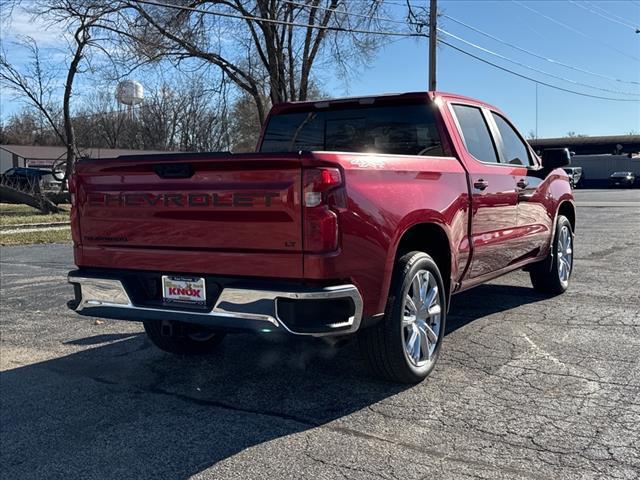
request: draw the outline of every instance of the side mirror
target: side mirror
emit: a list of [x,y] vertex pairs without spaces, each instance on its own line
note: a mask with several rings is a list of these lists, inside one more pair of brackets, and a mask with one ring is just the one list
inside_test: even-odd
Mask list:
[[543,168],[550,171],[559,168],[571,165],[571,158],[570,151],[566,148],[552,148],[543,150],[541,159]]

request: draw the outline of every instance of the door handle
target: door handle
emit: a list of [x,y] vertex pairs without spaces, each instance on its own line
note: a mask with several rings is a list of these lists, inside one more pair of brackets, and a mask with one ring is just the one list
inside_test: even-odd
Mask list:
[[477,179],[473,184],[474,188],[480,190],[485,190],[488,186],[489,185],[488,181],[487,181],[483,179]]
[[517,184],[516,184],[518,188],[523,189],[525,189],[528,185],[528,181],[524,179],[519,179],[521,180],[518,180]]

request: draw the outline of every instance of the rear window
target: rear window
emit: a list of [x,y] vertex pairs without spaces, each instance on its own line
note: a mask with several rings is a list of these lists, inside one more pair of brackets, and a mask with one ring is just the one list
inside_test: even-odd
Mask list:
[[365,106],[279,114],[272,117],[266,128],[260,152],[282,152],[322,150],[329,151],[364,152],[394,154],[440,156],[444,155],[433,112],[428,103],[400,106]]

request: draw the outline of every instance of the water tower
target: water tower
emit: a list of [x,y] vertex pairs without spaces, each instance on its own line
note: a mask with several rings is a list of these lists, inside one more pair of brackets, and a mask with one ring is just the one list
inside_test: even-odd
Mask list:
[[144,97],[144,90],[142,85],[140,82],[133,80],[124,80],[119,83],[116,89],[116,98],[119,103],[127,106],[127,111],[130,118],[133,119],[133,108],[142,102]]

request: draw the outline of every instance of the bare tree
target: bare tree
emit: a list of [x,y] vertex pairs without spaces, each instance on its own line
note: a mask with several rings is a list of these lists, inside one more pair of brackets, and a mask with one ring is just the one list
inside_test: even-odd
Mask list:
[[566,137],[573,138],[578,138],[587,137],[587,135],[583,134],[577,133],[574,131],[570,131],[566,133]]
[[377,15],[383,2],[379,0],[257,0],[250,2],[243,0],[198,0],[173,2],[172,6],[156,2],[141,2],[134,0],[120,0],[119,27],[121,38],[128,42],[133,52],[148,58],[171,58],[178,64],[188,59],[198,59],[216,67],[255,103],[259,122],[263,122],[270,104],[307,99],[310,91],[313,67],[323,63],[335,67],[337,63],[342,63],[346,72],[359,62],[366,62],[379,43],[379,38],[366,32],[381,21]]
[[38,110],[30,107],[14,114],[1,126],[2,130],[2,135],[0,138],[0,144],[35,145],[60,145],[60,141],[41,114]]
[[[10,62],[5,52],[0,53],[0,81],[20,97],[28,102],[40,112],[67,150],[67,160],[64,180],[68,178],[78,154],[71,108],[71,101],[75,77],[81,70],[80,65],[86,55],[87,48],[91,45],[92,32],[98,21],[115,12],[113,8],[100,1],[84,0],[41,0],[33,4],[29,3],[29,10],[33,15],[51,23],[63,25],[70,37],[69,46],[69,62],[66,68],[61,107],[55,100],[57,72],[43,63],[38,45],[33,38],[26,38],[21,45],[27,50],[30,61],[28,67],[23,70]],[[12,2],[13,7],[20,4],[20,0]],[[57,122],[60,115],[62,116],[62,126]],[[64,181],[62,189],[66,186]]]
[[60,127],[59,119],[62,111],[61,107],[54,99],[56,73],[47,65],[43,64],[38,45],[32,37],[25,37],[20,46],[26,50],[28,60],[21,71],[9,62],[4,51],[0,52],[0,81],[20,98],[25,100],[41,114],[60,141],[64,144],[65,140],[64,130]]
[[164,81],[147,89],[144,102],[135,109],[135,115],[131,115],[121,109],[107,92],[113,90],[105,87],[77,110],[74,116],[74,124],[79,145],[87,147],[145,149],[169,151],[211,151],[229,148],[230,140],[228,114],[224,95],[216,89],[210,89],[204,77],[193,76],[188,78],[172,78],[171,83]]
[[255,150],[260,130],[260,123],[255,104],[250,96],[244,93],[234,102],[231,113],[231,128],[233,133],[232,138],[231,151],[238,153],[251,152]]
[[129,116],[116,102],[115,96],[112,92],[113,89],[96,87],[96,92],[80,105],[76,105],[73,121],[78,147],[121,148],[127,129]]

